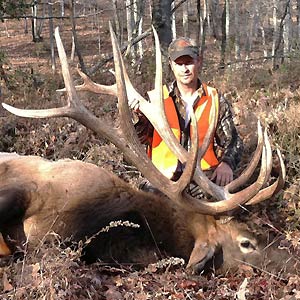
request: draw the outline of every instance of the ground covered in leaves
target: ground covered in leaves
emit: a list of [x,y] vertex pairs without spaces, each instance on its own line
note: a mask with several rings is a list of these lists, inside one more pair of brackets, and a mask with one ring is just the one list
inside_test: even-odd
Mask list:
[[[58,236],[57,242],[43,245],[34,253],[26,255],[24,260],[10,261],[1,261],[0,274],[0,299],[9,299],[151,299],[300,299],[300,280],[298,275],[287,275],[280,277],[275,274],[269,274],[263,270],[255,270],[250,267],[242,266],[238,272],[224,274],[194,275],[187,272],[181,260],[177,258],[167,260],[136,271],[130,266],[114,267],[97,263],[87,266],[79,260],[80,251],[62,248]],[[280,233],[291,247],[299,248],[299,222],[300,210],[299,206],[300,172],[300,121],[298,114],[300,107],[300,59],[291,59],[274,72],[267,63],[263,66],[246,65],[211,73],[212,60],[204,66],[203,77],[219,87],[231,102],[236,115],[236,123],[246,145],[246,149],[241,168],[245,166],[256,143],[256,121],[258,116],[268,128],[272,141],[284,154],[287,167],[287,181],[283,190],[276,198],[252,208],[239,216],[243,220],[259,228]],[[96,136],[77,123],[66,119],[52,120],[33,120],[17,118],[0,109],[0,151],[15,152],[26,155],[40,155],[46,158],[55,160],[67,157],[91,162],[111,170],[127,181],[136,186],[141,179],[141,174],[124,160],[122,153],[111,144]],[[22,107],[42,108],[59,106],[63,98],[54,91],[63,86],[60,73],[53,75],[49,67],[49,49],[45,40],[42,44],[32,43],[29,36],[16,31],[11,28],[10,37],[1,32],[0,44],[6,46],[0,49],[6,54],[3,69],[10,83],[8,87],[2,77],[1,84],[1,101]],[[116,119],[116,103],[114,99],[82,93],[81,96],[86,106],[103,118]],[[141,89],[150,89],[153,75],[150,71],[142,76],[135,77],[134,83]],[[93,80],[111,85],[113,78],[107,71],[111,66],[110,61],[104,69],[95,74]],[[146,64],[141,67],[145,70],[153,70],[153,65]],[[76,60],[72,66],[75,71]],[[94,55],[89,61],[93,63]],[[83,48],[83,53],[89,49]]]

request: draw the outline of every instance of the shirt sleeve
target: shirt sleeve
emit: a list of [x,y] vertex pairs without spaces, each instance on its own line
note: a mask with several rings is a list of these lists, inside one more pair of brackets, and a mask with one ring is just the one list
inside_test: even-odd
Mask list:
[[215,138],[216,140],[217,146],[221,148],[221,153],[220,161],[226,162],[234,171],[236,169],[239,163],[244,149],[242,140],[238,133],[233,120],[233,116],[230,104],[228,102],[223,95],[219,94],[220,104],[220,110],[218,123],[217,125]]
[[139,117],[138,121],[134,126],[140,141],[143,144],[150,145],[152,142],[154,128],[152,124],[150,122],[145,116],[144,114],[140,113],[139,113],[138,117]]

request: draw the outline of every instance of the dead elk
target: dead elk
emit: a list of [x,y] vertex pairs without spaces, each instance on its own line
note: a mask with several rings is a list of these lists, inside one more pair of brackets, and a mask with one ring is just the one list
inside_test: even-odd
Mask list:
[[[197,163],[205,152],[216,122],[211,122],[210,128],[203,144],[199,148],[194,115],[192,116],[193,136],[192,147],[189,153],[178,143],[169,126],[163,110],[161,57],[157,35],[154,30],[156,45],[156,70],[155,89],[149,93],[149,103],[134,89],[128,77],[114,34],[111,30],[115,66],[116,84],[112,86],[96,85],[81,73],[85,81],[83,86],[75,87],[71,77],[65,53],[57,29],[56,38],[67,95],[67,106],[43,110],[22,110],[3,103],[4,108],[19,116],[36,118],[55,117],[70,117],[114,143],[131,163],[137,167],[149,181],[161,191],[160,195],[138,191],[111,173],[103,169],[90,164],[77,161],[63,160],[52,162],[36,157],[5,157],[2,163],[0,159],[1,182],[0,197],[0,229],[6,242],[12,249],[23,240],[28,241],[28,246],[37,245],[49,230],[55,231],[63,238],[72,238],[75,242],[94,236],[85,248],[85,258],[91,261],[98,258],[105,260],[132,261],[137,260],[136,253],[130,247],[164,251],[169,255],[182,257],[188,260],[187,267],[202,271],[212,260],[226,268],[236,267],[241,261],[261,267],[265,261],[263,253],[269,255],[272,251],[284,258],[273,245],[266,248],[244,226],[233,221],[224,224],[214,217],[244,205],[259,203],[277,193],[284,181],[285,171],[280,152],[278,152],[281,168],[279,176],[272,184],[268,185],[272,164],[271,148],[267,134],[258,125],[258,143],[256,151],[249,165],[239,177],[225,187],[218,186],[207,178]],[[134,98],[140,101],[142,111],[147,116],[169,147],[186,166],[183,174],[178,181],[174,182],[163,176],[154,166],[142,147],[134,130],[128,105],[128,98]],[[88,89],[98,93],[117,95],[119,112],[119,124],[114,126],[98,118],[85,108],[80,100],[76,90]],[[111,235],[96,233],[111,221],[120,219],[133,221],[142,224],[140,229],[119,230]],[[192,179],[217,202],[194,198],[184,190]],[[261,160],[261,167],[257,179],[246,187],[241,189],[247,182]],[[278,259],[269,257],[273,263]],[[212,118],[216,120],[213,109]],[[286,262],[280,261],[281,267]]]
[[[19,156],[5,161],[0,164],[2,182],[0,194],[1,203],[0,218],[0,228],[6,242],[13,251],[27,240],[30,251],[39,245],[49,231],[57,232],[63,239],[71,237],[75,241],[85,240],[89,237],[96,235],[84,250],[86,260],[90,262],[99,258],[107,262],[114,261],[140,263],[146,264],[153,261],[154,257],[148,255],[148,260],[142,260],[136,256],[138,252],[133,251],[144,249],[157,253],[165,252],[169,255],[182,257],[189,261],[188,266],[200,271],[214,259],[215,267],[221,266],[224,260],[223,269],[232,268],[243,262],[256,266],[262,267],[264,254],[274,252],[274,247],[263,251],[265,245],[259,243],[255,236],[248,231],[246,226],[232,221],[224,223],[211,216],[184,210],[177,204],[168,200],[164,195],[156,195],[136,190],[113,174],[92,164],[70,160],[63,160],[52,162],[39,157],[27,156]],[[108,233],[97,234],[99,230],[113,220],[128,220],[140,224],[141,228],[118,229]],[[269,257],[272,267],[275,262]]]

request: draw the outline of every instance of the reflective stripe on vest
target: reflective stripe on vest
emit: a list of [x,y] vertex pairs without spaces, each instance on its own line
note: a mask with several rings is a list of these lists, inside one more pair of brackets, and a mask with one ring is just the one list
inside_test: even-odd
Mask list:
[[[148,152],[148,154],[154,164],[159,170],[163,174],[168,178],[172,177],[176,169],[178,162],[177,157],[172,153],[156,131],[155,129],[153,135],[152,147]],[[205,92],[205,96],[202,96],[194,107],[195,114],[198,126],[199,146],[201,146],[210,123],[210,114],[212,101],[215,101],[216,112],[216,116],[218,116],[219,108],[219,99],[217,90],[204,84],[203,85]],[[178,117],[173,99],[168,94],[166,87],[164,87],[164,102],[167,119],[172,130],[179,142],[180,140],[181,134]],[[214,138],[212,137],[207,151],[204,155],[201,161],[201,166],[202,170],[207,170],[215,166],[219,163],[213,148],[214,144]]]

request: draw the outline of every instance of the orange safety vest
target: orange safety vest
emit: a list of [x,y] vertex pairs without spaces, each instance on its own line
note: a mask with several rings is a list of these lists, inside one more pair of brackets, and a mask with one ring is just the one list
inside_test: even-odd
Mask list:
[[[194,110],[198,126],[199,147],[201,146],[211,121],[210,116],[212,101],[215,101],[216,112],[216,116],[218,116],[219,110],[219,98],[217,90],[202,83],[205,93],[199,100],[194,107]],[[172,177],[177,167],[178,161],[177,157],[172,153],[155,129],[154,130],[151,147],[149,149],[148,154],[154,164],[159,170],[163,174],[168,178]],[[181,132],[178,117],[173,99],[170,97],[166,87],[164,87],[164,102],[167,119],[171,129],[180,142]],[[218,165],[219,162],[214,151],[214,139],[212,136],[208,149],[201,160],[201,166],[202,170],[207,170]]]

